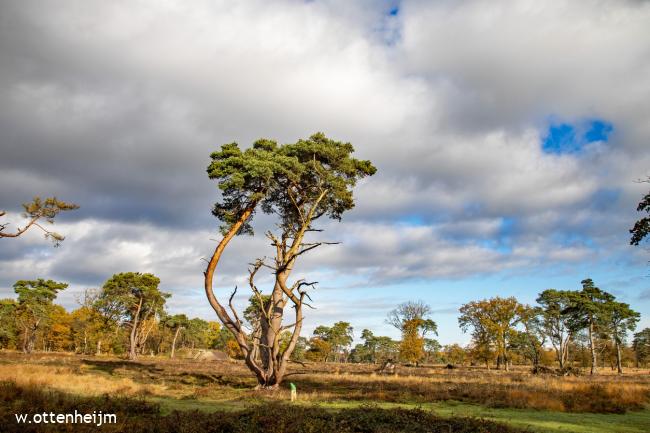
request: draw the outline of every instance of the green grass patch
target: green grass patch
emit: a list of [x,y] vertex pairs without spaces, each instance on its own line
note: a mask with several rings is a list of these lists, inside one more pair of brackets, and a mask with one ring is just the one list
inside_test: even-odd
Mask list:
[[[419,408],[432,411],[436,415],[444,417],[471,417],[488,419],[520,428],[526,428],[532,431],[542,433],[555,433],[559,432],[570,433],[650,433],[650,409],[619,414],[566,413],[561,412],[503,408],[491,408],[474,404],[448,401],[422,404],[416,403],[411,404],[382,402],[372,405],[382,409],[405,408]],[[349,409],[362,406],[363,402],[349,401],[334,401],[318,404],[322,407],[337,410]],[[300,403],[306,405],[310,403]]]
[[647,408],[641,411],[631,411],[624,414],[609,414],[571,413],[518,409],[503,409],[487,408],[479,405],[450,402],[433,403],[431,407],[435,413],[442,416],[467,416],[478,417],[506,423],[518,427],[528,427],[539,432],[606,433],[646,433],[650,431],[650,409]]

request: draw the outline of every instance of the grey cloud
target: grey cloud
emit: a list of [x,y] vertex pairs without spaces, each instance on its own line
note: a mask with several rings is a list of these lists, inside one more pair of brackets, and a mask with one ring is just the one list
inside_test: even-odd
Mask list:
[[637,110],[647,113],[647,107],[638,96],[639,86],[647,89],[650,84],[645,70],[648,64],[647,44],[639,41],[645,38],[649,9],[647,4],[621,1],[595,1],[573,2],[549,1],[540,6],[525,2],[514,6],[506,1],[489,1],[479,0],[459,3],[453,6],[445,2],[407,2],[404,6],[404,49],[413,71],[423,71],[452,89],[446,102],[453,104],[447,112],[447,118],[465,129],[500,127],[506,120],[512,125],[529,123],[531,119],[552,115],[570,117],[591,116],[624,117]]
[[[54,183],[54,190],[85,204],[77,217],[98,217],[124,221],[145,220],[173,226],[206,225],[205,210],[214,199],[214,188],[204,175],[209,153],[222,143],[238,140],[245,145],[262,135],[289,141],[321,129],[333,132],[397,126],[411,99],[402,94],[398,76],[386,71],[384,57],[353,28],[314,7],[278,4],[271,8],[257,1],[235,7],[224,4],[218,13],[209,2],[172,11],[137,2],[127,10],[114,5],[89,5],[76,3],[43,13],[40,4],[23,2],[8,5],[0,33],[3,43],[0,91],[6,102],[0,112],[0,128],[4,131],[2,169],[19,170],[23,177],[40,178],[40,185],[24,185],[14,176],[5,180],[2,202],[15,203],[33,191],[32,187]],[[342,105],[356,113],[352,116],[340,114]],[[78,31],[91,31],[88,38],[78,38]],[[269,21],[277,24],[270,33]],[[302,33],[299,43],[293,36]]]

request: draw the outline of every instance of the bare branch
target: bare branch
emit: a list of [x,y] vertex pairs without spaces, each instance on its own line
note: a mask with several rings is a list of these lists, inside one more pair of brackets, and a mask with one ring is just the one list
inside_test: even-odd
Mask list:
[[266,234],[267,238],[272,241],[272,245],[274,246],[278,246],[282,244],[280,242],[270,230],[266,232]]
[[294,284],[294,288],[293,286],[292,290],[296,290],[302,295],[303,293],[308,296],[306,292],[302,292],[299,290],[303,287],[308,286],[314,288],[314,286],[319,283],[317,281],[313,282],[307,282],[304,280],[299,280],[295,283]]
[[296,201],[290,187],[287,190],[289,196],[296,209],[303,224],[305,223],[305,218],[301,208],[297,202]]
[[261,266],[269,269],[275,272],[276,270],[277,272],[278,268],[267,264],[263,262]]
[[229,299],[229,306],[232,312],[237,324],[238,328],[241,328],[241,320],[240,320],[236,311],[232,303],[232,301],[237,291],[238,287],[236,285]]
[[268,322],[269,319],[269,314],[264,307],[264,302],[260,291],[259,291],[254,283],[254,277],[262,265],[263,267],[263,259],[258,259],[255,264],[252,264],[253,268],[249,270],[249,284],[251,289],[256,296],[260,305],[260,309]]
[[297,322],[295,322],[291,324],[283,326],[280,328],[280,332],[281,332],[285,330],[295,327],[298,323],[301,323],[303,319],[302,318]]

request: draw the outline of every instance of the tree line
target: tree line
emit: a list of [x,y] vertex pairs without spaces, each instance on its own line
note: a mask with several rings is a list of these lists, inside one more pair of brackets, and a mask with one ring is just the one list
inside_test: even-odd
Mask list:
[[[463,331],[471,333],[472,341],[466,348],[456,344],[443,346],[432,336],[437,335],[437,325],[431,318],[431,307],[421,301],[410,301],[399,305],[387,315],[386,322],[400,331],[401,340],[375,335],[370,329],[363,329],[360,336],[361,342],[353,346],[354,330],[349,322],[339,321],[330,326],[318,325],[309,339],[299,335],[290,361],[374,363],[401,362],[414,365],[438,363],[459,364],[483,364],[489,369],[492,365],[507,370],[514,364],[557,365],[561,371],[576,366],[589,366],[593,375],[606,363],[622,374],[624,361],[645,367],[650,361],[650,327],[634,334],[630,345],[627,340],[641,316],[627,304],[617,301],[614,296],[596,287],[591,279],[584,279],[581,290],[545,290],[539,294],[535,307],[520,303],[514,297],[504,298],[499,297],[469,302],[460,307],[459,325]],[[159,290],[160,280],[152,274],[127,272],[113,275],[98,289],[86,289],[77,300],[79,307],[70,312],[54,302],[58,293],[67,288],[68,284],[44,279],[18,281],[13,285],[17,298],[0,300],[0,347],[21,350],[26,353],[34,351],[69,351],[86,355],[110,354],[135,359],[142,355],[176,356],[176,350],[219,349],[232,358],[243,359],[244,355],[230,332],[219,323],[166,312],[165,306],[170,295]],[[253,295],[244,313],[245,326],[250,330],[259,328],[260,301]],[[286,329],[279,337],[279,348],[286,348],[294,334]]]
[[459,324],[464,331],[471,331],[473,347],[477,354],[488,366],[491,359],[496,359],[497,368],[502,366],[507,370],[511,362],[510,350],[518,350],[535,366],[539,365],[545,344],[552,346],[559,369],[568,367],[572,347],[577,343],[585,342],[590,356],[590,374],[596,374],[598,367],[598,357],[608,350],[615,356],[617,372],[622,373],[622,347],[629,332],[635,329],[641,315],[627,304],[616,300],[615,296],[596,287],[591,279],[581,281],[582,289],[573,291],[549,289],[542,292],[537,298],[538,307],[520,304],[514,297],[504,298],[497,297],[463,305],[460,310]]
[[26,353],[34,351],[68,351],[88,355],[110,354],[127,357],[132,360],[143,354],[168,354],[173,358],[177,349],[220,349],[233,357],[237,356],[236,346],[231,340],[230,333],[217,322],[188,317],[184,314],[168,314],[165,309],[166,301],[170,295],[159,290],[160,280],[152,274],[128,272],[114,275],[99,289],[86,289],[77,301],[79,307],[70,312],[54,302],[59,292],[67,288],[69,284],[43,279],[17,281],[13,286],[17,299],[0,299],[0,347],[21,350]]
[[388,337],[375,335],[365,328],[360,335],[363,342],[351,348],[353,329],[348,322],[338,322],[331,327],[318,326],[308,344],[306,358],[316,361],[340,361],[381,363],[389,360],[410,363],[484,364],[488,369],[493,365],[498,369],[508,370],[512,364],[557,365],[561,372],[576,366],[589,366],[591,374],[596,374],[599,366],[607,364],[622,374],[625,359],[628,365],[645,366],[650,360],[650,327],[635,334],[630,346],[627,340],[641,316],[627,304],[616,300],[615,296],[596,287],[591,279],[584,279],[581,290],[545,290],[538,295],[535,306],[523,304],[513,297],[498,297],[470,302],[460,306],[459,326],[465,332],[471,332],[472,341],[466,348],[456,344],[442,346],[435,338],[427,338],[426,333],[437,334],[437,326],[429,316],[431,309],[421,301],[404,303],[389,313],[386,322],[401,330],[402,340],[394,340]]

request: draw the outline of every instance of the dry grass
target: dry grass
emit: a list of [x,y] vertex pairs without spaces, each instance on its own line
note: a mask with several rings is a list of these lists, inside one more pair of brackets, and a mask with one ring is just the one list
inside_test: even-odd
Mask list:
[[535,376],[523,370],[509,373],[471,370],[456,370],[428,369],[424,375],[419,371],[406,375],[384,376],[358,373],[306,374],[295,381],[308,394],[307,399],[312,400],[374,400],[394,402],[427,402],[445,400],[453,400],[477,403],[492,407],[530,408],[544,410],[576,412],[622,413],[629,409],[642,409],[650,399],[650,378],[641,375],[618,376],[606,375],[594,377],[571,377]]
[[[605,374],[598,376],[564,377],[531,375],[527,367],[508,372],[469,368],[447,370],[441,367],[413,368],[400,367],[394,377],[375,374],[376,365],[309,364],[304,366],[293,365],[285,381],[297,384],[300,400],[309,402],[340,401],[419,403],[452,400],[476,403],[492,407],[530,408],[551,411],[617,413],[643,408],[650,399],[650,378],[643,372],[632,372],[623,376]],[[112,358],[81,357],[55,354],[25,356],[21,354],[0,352],[0,381],[9,380],[21,385],[39,385],[79,395],[99,395],[150,396],[180,399],[248,401],[287,399],[288,390],[264,394],[252,390],[256,382],[242,363],[232,362],[206,362],[145,358],[137,362],[129,362]]]
[[168,391],[165,386],[153,384],[140,384],[129,378],[123,377],[109,378],[93,374],[83,374],[83,366],[76,367],[54,367],[42,365],[24,364],[22,365],[0,365],[0,381],[10,381],[22,386],[46,387],[73,394],[95,396],[107,394],[111,395],[132,396],[167,395]]

